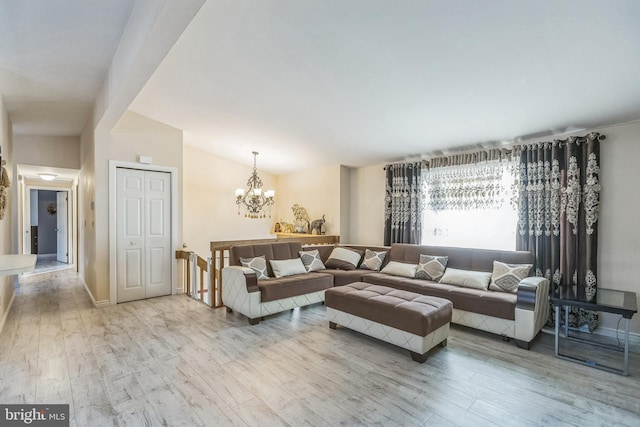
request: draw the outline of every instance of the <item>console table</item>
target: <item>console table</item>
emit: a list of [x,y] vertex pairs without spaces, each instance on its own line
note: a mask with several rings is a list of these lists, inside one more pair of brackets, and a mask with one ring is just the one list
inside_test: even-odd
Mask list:
[[[580,363],[599,369],[627,376],[628,372],[629,334],[629,324],[632,317],[637,311],[637,305],[635,292],[598,288],[595,302],[590,302],[580,301],[566,297],[558,293],[551,295],[551,301],[555,308],[555,354],[557,357]],[[571,336],[569,335],[568,318],[568,307],[575,307],[590,311],[606,312],[621,315],[624,320],[624,347],[623,368],[619,369],[600,364],[593,361],[559,353],[560,323],[560,311],[561,307],[565,307],[564,338],[571,340],[583,342],[594,345],[619,351],[622,350],[617,346],[609,345]]]

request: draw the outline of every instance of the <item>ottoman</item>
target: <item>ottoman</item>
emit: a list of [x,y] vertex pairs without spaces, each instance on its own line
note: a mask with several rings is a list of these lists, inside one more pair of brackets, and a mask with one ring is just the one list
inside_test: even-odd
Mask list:
[[325,302],[330,328],[334,329],[340,325],[409,350],[413,360],[423,364],[426,360],[428,351],[438,344],[446,346],[450,323],[452,316],[452,303],[448,300],[361,282],[357,282],[329,289],[325,292]]

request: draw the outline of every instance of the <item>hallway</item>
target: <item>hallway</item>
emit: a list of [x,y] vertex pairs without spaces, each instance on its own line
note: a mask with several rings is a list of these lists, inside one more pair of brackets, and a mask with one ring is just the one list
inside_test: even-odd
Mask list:
[[163,311],[168,310],[166,319],[177,319],[183,313],[202,311],[206,313],[209,309],[184,296],[170,297],[160,300],[147,300],[95,310],[81,281],[72,268],[67,270],[21,277],[12,309],[0,338],[0,403],[70,403],[71,425],[81,426],[96,425],[200,425],[204,424],[192,412],[181,409],[186,403],[181,397],[175,396],[166,384],[164,370],[169,366],[175,367],[179,360],[172,350],[170,358],[177,363],[159,359],[169,358],[168,342],[177,349],[185,339],[180,330],[158,319],[154,307],[161,303]]

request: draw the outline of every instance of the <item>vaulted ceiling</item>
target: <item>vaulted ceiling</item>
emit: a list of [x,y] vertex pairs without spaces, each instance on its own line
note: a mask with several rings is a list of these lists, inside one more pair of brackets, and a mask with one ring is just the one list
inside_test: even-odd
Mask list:
[[[370,165],[483,142],[495,143],[631,121],[640,119],[640,2],[633,0],[548,0],[520,2],[489,0],[350,0],[304,1],[282,0],[207,0],[131,105],[133,111],[184,131],[184,142],[238,162],[252,163],[251,150],[259,151],[259,168],[277,173],[339,163],[350,166]],[[88,2],[81,0],[3,0],[0,10],[0,90],[17,132],[29,134],[77,134],[81,131],[127,17],[133,1]]]

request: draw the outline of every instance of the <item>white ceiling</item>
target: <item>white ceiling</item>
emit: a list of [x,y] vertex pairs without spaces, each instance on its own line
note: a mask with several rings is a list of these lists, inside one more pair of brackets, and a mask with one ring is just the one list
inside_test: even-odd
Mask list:
[[76,0],[0,0],[0,91],[13,124],[15,134],[67,136],[79,135],[83,130],[99,91],[105,79],[108,68],[130,13],[134,0],[114,0],[98,1]]
[[[441,1],[335,0],[313,1],[282,0],[208,0],[132,104],[132,111],[183,130],[185,142],[242,163],[252,164],[251,150],[259,151],[258,168],[277,173],[327,165],[361,166],[388,162],[444,149],[590,128],[640,119],[640,0],[548,0],[512,2],[492,0]],[[9,25],[10,42],[0,39],[0,89],[17,132],[40,133],[42,124],[32,119],[38,115],[59,122],[60,130],[47,125],[46,132],[79,132],[88,114],[85,106],[94,99],[115,44],[131,9],[131,1],[115,0],[92,2],[81,0],[55,1],[66,13],[38,13],[24,4],[45,5],[51,1],[3,0],[0,10],[0,33]],[[6,3],[22,12],[8,17]],[[43,92],[50,95],[40,102],[38,96]],[[13,78],[17,86],[6,89]],[[7,70],[6,63],[20,67]]]

